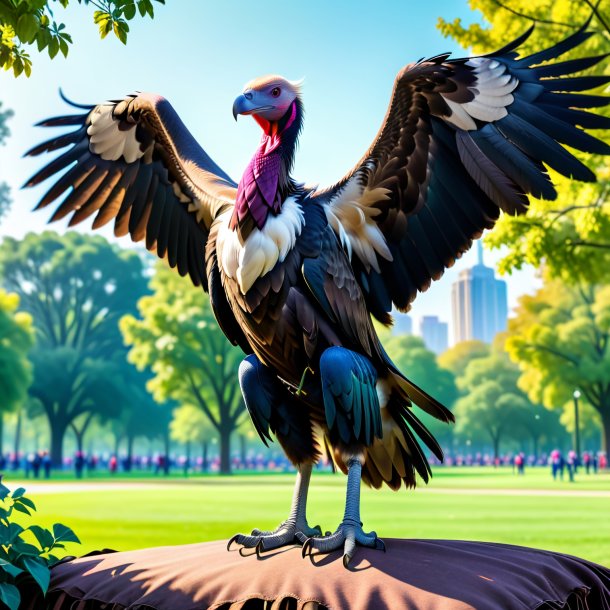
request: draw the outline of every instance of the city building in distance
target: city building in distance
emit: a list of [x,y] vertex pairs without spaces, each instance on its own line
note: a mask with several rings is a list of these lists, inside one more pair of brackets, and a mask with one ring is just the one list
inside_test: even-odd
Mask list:
[[420,321],[420,334],[427,348],[438,355],[447,350],[448,346],[448,324],[439,320],[438,316],[423,316]]
[[413,335],[413,322],[411,316],[394,310],[393,315],[394,319],[394,323],[392,327],[392,335]]
[[479,240],[477,244],[478,250],[478,263],[471,268],[461,271],[458,279],[452,286],[453,341],[457,343],[468,340],[479,340],[490,344],[497,333],[506,330],[508,315],[507,292],[506,282],[495,277],[494,269],[484,265],[482,244]]

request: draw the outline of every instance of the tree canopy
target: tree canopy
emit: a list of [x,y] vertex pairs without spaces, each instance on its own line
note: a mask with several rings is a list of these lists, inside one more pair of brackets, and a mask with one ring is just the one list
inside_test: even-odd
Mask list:
[[[596,283],[610,280],[610,167],[602,156],[578,153],[579,157],[598,175],[598,182],[594,184],[579,183],[560,176],[551,170],[552,179],[558,184],[558,197],[556,201],[531,200],[530,210],[526,216],[503,215],[496,227],[486,238],[486,243],[493,247],[509,246],[507,253],[500,262],[500,271],[509,271],[529,263],[535,266],[545,263],[552,275],[568,282]],[[610,52],[610,4],[585,0],[578,2],[571,0],[512,0],[508,2],[497,0],[472,0],[470,6],[481,11],[489,27],[475,23],[465,28],[460,20],[448,21],[439,18],[439,28],[444,35],[452,37],[463,46],[472,49],[473,54],[489,52],[501,47],[521,34],[534,23],[535,28],[531,36],[523,45],[521,52],[525,54],[546,48],[570,34],[591,17],[590,29],[597,33],[561,59],[572,59],[584,56],[604,55]],[[610,64],[607,60],[588,71],[593,74],[610,73]],[[609,141],[610,136],[607,131],[592,132],[596,137]],[[610,105],[597,111],[609,115]]]
[[[0,0],[0,66],[7,70],[12,69],[15,78],[23,74],[29,77],[32,69],[32,60],[28,50],[33,47],[39,52],[46,51],[52,60],[60,53],[64,56],[68,55],[73,40],[64,23],[55,21],[55,9],[68,7],[71,0]],[[129,30],[128,22],[137,16],[154,18],[154,2],[164,4],[166,0],[74,0],[78,3],[95,8],[92,17],[102,39],[112,32],[122,43],[126,44]]]
[[577,389],[581,392],[582,398],[598,412],[602,420],[604,433],[604,450],[610,450],[610,286],[573,287],[556,280],[550,280],[532,296],[526,295],[521,298],[516,317],[510,320],[507,347],[511,358],[518,362],[523,372],[519,384],[532,400],[543,403],[546,407],[561,409],[572,401],[573,392]]
[[21,240],[5,238],[0,247],[0,279],[6,287],[20,295],[22,309],[33,316],[37,345],[31,356],[34,367],[34,379],[30,392],[42,404],[50,424],[52,437],[51,452],[55,463],[61,463],[63,440],[66,429],[77,418],[86,413],[113,415],[121,402],[124,389],[121,370],[126,367],[125,350],[117,324],[122,315],[135,311],[136,302],[147,290],[141,257],[133,251],[120,250],[99,236],[91,236],[70,232],[62,236],[51,231],[39,235],[30,233]]
[[246,415],[237,377],[238,366],[244,356],[243,352],[230,344],[220,329],[214,316],[207,295],[160,262],[150,284],[154,294],[142,298],[138,304],[141,320],[129,315],[122,320],[121,326],[126,342],[131,345],[130,360],[141,368],[148,367],[155,376],[148,385],[158,401],[171,399],[180,404],[198,405],[220,436],[221,472],[230,472],[230,437]]
[[23,402],[27,395],[27,390],[31,382],[31,366],[27,358],[27,353],[33,343],[32,317],[26,313],[18,311],[19,299],[18,294],[10,294],[0,288],[0,433],[0,454],[2,450],[2,417],[4,413],[13,410]]

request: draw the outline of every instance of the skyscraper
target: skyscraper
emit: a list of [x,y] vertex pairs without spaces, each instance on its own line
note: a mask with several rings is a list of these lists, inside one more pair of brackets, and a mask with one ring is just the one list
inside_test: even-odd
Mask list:
[[394,319],[394,324],[392,328],[392,335],[413,335],[412,318],[407,314],[395,311],[393,315]]
[[454,343],[475,339],[490,343],[497,333],[506,330],[508,314],[506,282],[495,278],[495,274],[493,269],[484,265],[482,243],[478,241],[478,263],[474,266],[461,272],[458,279],[452,286],[452,300]]
[[422,316],[420,323],[420,334],[427,348],[438,355],[444,352],[448,347],[448,326],[446,322],[441,322],[437,316]]

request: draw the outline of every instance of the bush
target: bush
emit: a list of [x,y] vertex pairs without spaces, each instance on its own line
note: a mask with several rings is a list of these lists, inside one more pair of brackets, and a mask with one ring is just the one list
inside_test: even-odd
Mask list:
[[[65,548],[64,544],[68,542],[80,543],[79,539],[69,527],[58,523],[53,525],[52,531],[34,524],[24,527],[14,521],[15,511],[30,516],[36,509],[34,502],[25,495],[25,488],[18,488],[11,492],[1,481],[0,476],[0,608],[15,610],[19,608],[21,600],[20,588],[34,580],[46,596],[50,580],[50,567],[60,560],[52,551]],[[25,534],[34,543],[28,542],[23,538]]]

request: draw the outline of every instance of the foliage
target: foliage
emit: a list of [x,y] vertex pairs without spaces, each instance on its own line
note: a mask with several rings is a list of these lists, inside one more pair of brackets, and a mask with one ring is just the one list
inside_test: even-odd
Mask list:
[[495,351],[488,356],[471,360],[464,373],[458,380],[458,385],[464,395],[457,402],[455,407],[456,423],[456,434],[467,439],[476,439],[485,438],[492,442],[495,456],[499,455],[501,440],[507,436],[518,439],[525,434],[524,425],[529,425],[534,417],[533,406],[522,391],[518,388],[519,370],[503,352]]
[[27,357],[27,353],[33,343],[32,320],[29,314],[17,311],[19,303],[19,298],[17,294],[9,294],[0,288],[0,395],[2,399],[0,406],[0,417],[4,411],[11,410],[21,403],[26,397],[28,388],[31,382],[31,367]]
[[[17,488],[12,492],[0,482],[0,600],[2,607],[17,610],[21,601],[20,584],[30,579],[36,582],[45,596],[50,582],[50,567],[59,560],[54,552],[65,548],[65,542],[81,543],[79,539],[70,528],[59,523],[54,524],[51,531],[37,525],[23,526],[13,520],[15,511],[30,516],[32,511],[37,511],[34,502],[25,495],[25,488]],[[28,542],[24,536],[28,531],[31,542]]]
[[[0,100],[0,144],[4,144],[5,139],[11,134],[6,124],[8,120],[13,114],[12,110],[1,110],[2,106],[2,102]],[[0,182],[0,221],[8,210],[10,202],[9,194],[10,192],[9,187],[5,182]]]
[[131,345],[130,360],[141,368],[148,367],[155,375],[148,385],[158,402],[171,399],[181,404],[195,404],[202,410],[220,436],[221,471],[230,472],[230,436],[246,415],[238,383],[237,370],[243,355],[240,349],[232,346],[221,331],[211,309],[208,298],[203,291],[160,263],[151,282],[152,296],[143,297],[138,304],[141,320],[127,315],[120,323],[126,342]]
[[[398,368],[411,380],[447,407],[451,409],[458,395],[453,373],[439,366],[434,352],[427,349],[423,340],[419,337],[408,335],[394,336],[384,341],[384,347]],[[437,438],[446,444],[450,437],[452,431],[451,427],[420,411],[417,415]]]
[[6,238],[0,245],[0,277],[4,285],[20,295],[22,308],[34,317],[37,345],[31,356],[34,367],[34,382],[30,391],[41,403],[49,420],[52,434],[51,452],[54,464],[61,461],[63,439],[66,429],[75,419],[85,413],[93,413],[111,415],[128,402],[122,372],[128,366],[121,335],[118,329],[118,320],[126,313],[135,311],[137,299],[147,291],[141,258],[134,251],[120,250],[99,236],[89,236],[71,232],[61,236],[51,231],[40,234],[28,234],[21,240]]
[[470,340],[458,343],[451,347],[438,357],[438,362],[440,366],[452,372],[456,378],[463,376],[468,365],[471,360],[488,356],[490,353],[490,346],[481,341],[477,340]]
[[544,286],[531,296],[527,295],[521,298],[516,317],[509,321],[509,337],[507,341],[507,348],[512,359],[518,362],[523,371],[519,384],[533,400],[540,402],[549,408],[561,408],[571,403],[574,390],[579,388],[583,399],[599,413],[603,423],[606,451],[610,446],[610,286],[595,286],[573,287],[556,280],[547,280]]
[[[558,185],[558,199],[554,201],[531,200],[530,210],[525,218],[503,215],[496,227],[486,238],[486,243],[492,247],[508,246],[508,252],[500,262],[500,271],[505,272],[530,264],[537,266],[544,262],[552,275],[568,282],[596,283],[610,280],[610,167],[604,157],[578,153],[579,157],[598,175],[597,184],[584,184],[569,180],[551,171],[552,178]],[[521,34],[535,22],[535,30],[523,46],[524,55],[548,47],[571,33],[593,15],[589,28],[598,33],[561,59],[568,59],[610,53],[610,4],[583,0],[509,0],[471,0],[470,6],[481,11],[489,27],[476,23],[465,28],[459,19],[450,22],[439,18],[439,28],[444,35],[452,37],[464,47],[470,47],[473,53],[485,53],[501,47]],[[610,74],[610,64],[607,60],[587,72],[593,74]],[[591,134],[608,141],[610,136],[607,132],[598,131]],[[610,110],[608,106],[594,112],[608,115]]]
[[[29,78],[32,68],[32,60],[26,49],[34,44],[39,53],[46,49],[51,60],[61,53],[64,57],[68,55],[72,38],[66,30],[65,24],[56,22],[53,10],[58,3],[65,9],[71,0],[56,0],[52,5],[51,0],[0,0],[0,66],[7,70],[12,68],[15,78],[23,73]],[[79,4],[90,5],[96,9],[93,14],[93,21],[98,26],[100,38],[105,38],[111,31],[124,44],[126,44],[129,28],[128,22],[138,14],[142,17],[149,16],[154,19],[154,8],[153,1],[164,5],[165,0],[76,0]]]
[[183,444],[196,443],[202,444],[208,442],[215,437],[216,433],[210,422],[201,409],[191,405],[185,404],[173,411],[173,418],[170,424],[170,431],[171,438]]

